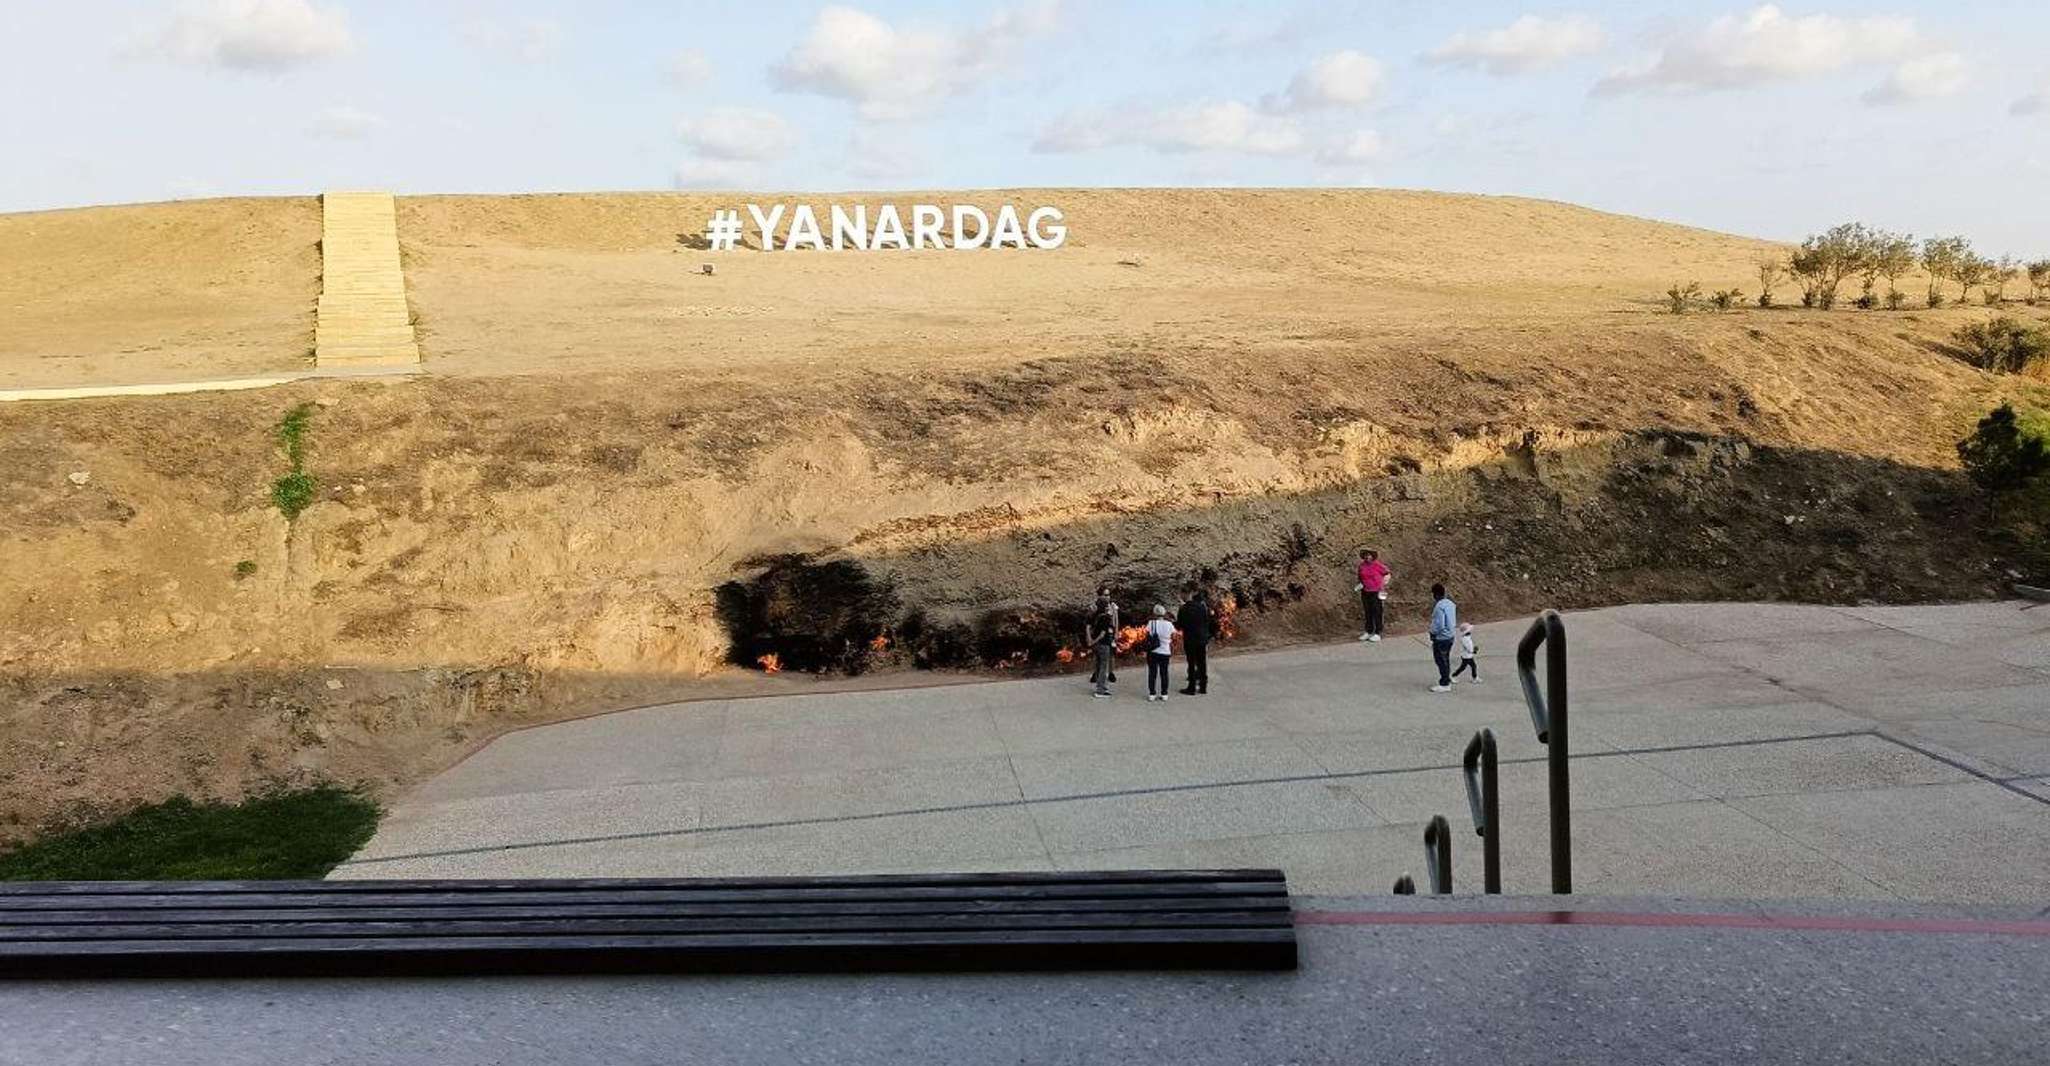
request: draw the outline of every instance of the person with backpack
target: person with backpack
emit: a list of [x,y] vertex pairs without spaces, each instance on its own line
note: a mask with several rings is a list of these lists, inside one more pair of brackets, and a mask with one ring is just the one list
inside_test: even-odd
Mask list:
[[1176,632],[1176,626],[1167,619],[1167,607],[1163,604],[1155,604],[1152,611],[1152,619],[1146,627],[1147,631],[1148,701],[1164,702],[1171,684],[1170,670],[1173,642]]

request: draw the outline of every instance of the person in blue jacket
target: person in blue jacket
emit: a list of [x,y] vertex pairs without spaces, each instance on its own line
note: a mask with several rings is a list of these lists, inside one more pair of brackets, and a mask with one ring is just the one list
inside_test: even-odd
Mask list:
[[1431,641],[1433,654],[1438,671],[1438,682],[1429,689],[1438,694],[1451,689],[1451,654],[1458,627],[1456,603],[1449,597],[1443,584],[1435,583],[1431,590],[1434,602],[1428,634]]

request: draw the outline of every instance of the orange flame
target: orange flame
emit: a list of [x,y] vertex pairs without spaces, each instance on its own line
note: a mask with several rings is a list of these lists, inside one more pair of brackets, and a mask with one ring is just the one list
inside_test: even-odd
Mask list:
[[1114,644],[1116,652],[1121,654],[1129,652],[1147,638],[1147,630],[1145,626],[1124,626],[1119,629]]
[[1074,648],[1063,647],[1056,652],[1055,657],[1058,662],[1065,664],[1072,663],[1077,657],[1077,653]]
[[778,674],[782,669],[779,656],[775,653],[768,653],[758,657],[756,661],[763,671],[768,674]]
[[877,653],[881,653],[886,651],[890,645],[890,641],[888,636],[884,634],[878,634],[869,642],[869,646],[872,652]]
[[1216,608],[1217,628],[1217,639],[1222,640],[1230,640],[1239,636],[1239,630],[1236,622],[1238,607],[1235,597],[1230,595],[1220,597]]

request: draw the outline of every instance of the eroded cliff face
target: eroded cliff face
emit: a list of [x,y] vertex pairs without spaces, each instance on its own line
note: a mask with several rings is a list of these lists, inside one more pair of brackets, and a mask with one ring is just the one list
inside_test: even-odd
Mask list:
[[[1930,600],[1996,594],[2006,576],[1998,550],[1977,535],[1977,500],[1951,465],[1949,443],[2006,391],[2037,387],[1972,372],[1936,349],[1941,323],[1814,329],[1798,318],[1769,330],[1717,320],[1661,324],[1629,361],[1570,334],[1533,351],[1465,360],[1333,347],[1287,355],[1195,351],[1025,360],[1000,370],[913,374],[830,366],[766,381],[638,375],[324,383],[269,391],[0,408],[0,808],[11,836],[64,817],[177,792],[227,796],[276,778],[330,777],[387,787],[417,779],[504,728],[629,704],[808,682],[733,666],[713,590],[786,553],[852,560],[893,591],[902,615],[875,621],[896,643],[875,656],[884,684],[916,681],[903,616],[970,628],[1077,604],[1103,579],[1135,603],[1204,576],[1237,599],[1243,644],[1343,635],[1357,609],[1348,570],[1358,546],[1376,545],[1395,568],[1394,623],[1419,626],[1430,581],[1446,580],[1473,617],[1648,599]],[[269,482],[285,470],[271,431],[285,410],[315,401],[306,455],[319,498],[289,522],[269,501]]]

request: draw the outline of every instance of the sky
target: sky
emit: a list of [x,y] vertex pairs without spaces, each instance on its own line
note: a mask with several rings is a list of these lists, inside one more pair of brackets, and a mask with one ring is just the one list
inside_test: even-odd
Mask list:
[[2046,0],[1796,2],[1378,3],[856,0],[852,3],[475,0],[0,0],[0,211],[222,195],[312,193],[334,187],[426,192],[524,192],[693,188],[818,191],[1063,186],[1377,186],[1532,196],[1784,240],[1852,219],[1920,235],[1963,233],[1992,255],[2050,256],[2050,8]]

